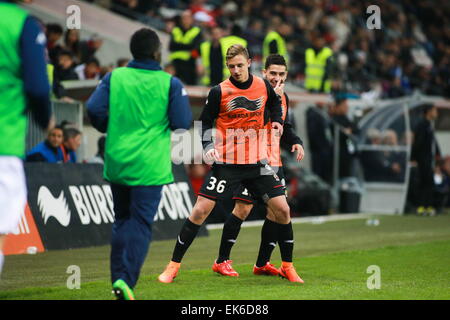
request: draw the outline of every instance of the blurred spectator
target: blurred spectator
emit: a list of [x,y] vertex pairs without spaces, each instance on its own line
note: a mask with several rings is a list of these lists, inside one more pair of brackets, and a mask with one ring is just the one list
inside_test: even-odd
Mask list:
[[79,81],[80,80],[98,80],[100,77],[100,64],[97,58],[93,57],[91,57],[84,63],[76,67],[75,68],[74,70],[78,76]]
[[317,103],[315,107],[311,107],[307,110],[306,117],[307,130],[311,160],[312,171],[327,183],[332,184],[333,157],[333,144],[330,126],[330,118],[328,112],[328,106],[324,103]]
[[289,58],[287,49],[286,40],[292,33],[292,27],[287,23],[282,23],[276,26],[272,25],[263,41],[263,60],[264,62],[269,54],[279,54],[283,56],[288,64],[289,66]]
[[433,195],[433,191],[435,187],[434,179],[434,175],[436,159],[440,158],[440,152],[438,144],[434,134],[433,121],[437,118],[438,114],[437,107],[432,105],[426,105],[423,112],[423,117],[414,130],[414,140],[411,152],[411,159],[417,163],[418,175],[419,180],[418,193],[420,195],[419,206],[417,209],[417,214],[421,215],[423,214],[434,215],[435,213]]
[[60,51],[62,48],[58,43],[59,39],[61,38],[63,33],[63,29],[61,25],[56,23],[50,23],[45,25],[45,32],[47,40],[47,47],[49,58],[52,64],[57,65],[57,61],[58,55]]
[[[450,25],[450,6],[448,2],[443,2],[436,5],[434,0],[422,0],[415,2],[410,0],[392,1],[364,1],[284,0],[277,2],[265,0],[220,1],[216,0],[112,0],[113,8],[120,7],[117,11],[132,18],[151,23],[155,27],[161,22],[160,30],[172,31],[172,15],[175,8],[179,10],[190,9],[202,26],[218,23],[226,26],[237,25],[244,31],[242,36],[248,41],[251,55],[259,60],[263,55],[262,40],[273,28],[285,23],[292,29],[292,36],[285,39],[286,47],[290,57],[289,76],[295,85],[301,85],[305,77],[310,79],[305,85],[308,90],[320,91],[315,84],[311,84],[311,76],[306,68],[306,52],[317,40],[331,49],[340,68],[336,74],[332,63],[327,78],[333,79],[331,86],[338,85],[348,92],[357,93],[371,93],[376,97],[381,96],[385,98],[408,95],[417,89],[426,94],[450,96],[450,34],[445,26]],[[366,8],[373,4],[378,5],[382,14],[382,30],[368,30]],[[323,92],[328,92],[328,83],[324,84]],[[322,62],[315,51],[314,58]],[[323,72],[319,72],[319,77],[323,79]],[[324,70],[321,64],[318,70]]]
[[173,28],[170,41],[169,48],[171,53],[169,57],[170,61],[174,66],[178,77],[187,85],[197,85],[197,79],[196,60],[199,55],[199,48],[202,40],[201,29],[198,27],[193,25],[194,20],[190,11],[186,10],[180,16],[176,27]]
[[115,65],[111,64],[106,66],[102,66],[100,67],[99,78],[102,79],[103,79],[104,76],[110,72],[112,72],[114,70],[114,66]]
[[77,163],[76,150],[81,146],[81,131],[75,128],[69,127],[64,127],[64,140],[60,147],[63,157],[63,162],[66,163],[68,162],[73,163]]
[[57,68],[56,66],[55,71],[55,78],[59,79],[57,80],[59,81],[72,80],[77,80],[79,79],[77,74],[75,71],[75,65],[73,57],[73,55],[70,51],[64,50],[59,53]]
[[81,61],[81,55],[82,57],[81,50],[80,39],[79,30],[77,29],[67,29],[64,36],[64,49],[72,53],[74,63],[77,65],[82,62]]
[[172,75],[172,76],[176,76],[176,71],[174,65],[170,63],[169,63],[165,65],[163,69],[164,69],[164,71]]
[[63,155],[60,147],[63,142],[63,129],[60,127],[55,127],[49,131],[46,140],[38,144],[29,151],[26,156],[26,162],[41,162],[56,163],[63,162]]
[[[394,150],[384,151],[383,155],[384,181],[397,182],[403,182],[405,177],[405,170],[406,162],[405,153]],[[383,135],[382,144],[387,146],[396,147],[398,146],[398,138],[397,133],[393,130],[386,130]]]
[[335,98],[335,104],[332,118],[334,122],[339,128],[339,178],[341,179],[347,177],[353,176],[353,161],[356,155],[356,146],[352,136],[358,134],[358,128],[348,117],[348,105],[347,98],[339,96],[340,97]]
[[435,168],[434,175],[435,190],[434,191],[434,204],[436,208],[436,213],[442,213],[443,210],[447,205],[449,199],[450,191],[450,177],[445,170],[445,160],[440,160]]
[[127,58],[120,58],[117,60],[116,67],[126,67],[129,61],[129,59]]
[[101,38],[96,34],[94,34],[86,41],[81,41],[80,43],[81,57],[81,63],[85,63],[93,58],[94,58],[95,53],[100,49],[103,44],[103,39]]
[[243,34],[243,38],[247,40],[249,52],[252,52],[253,56],[253,60],[257,59],[261,59],[262,47],[263,42],[265,37],[265,33],[264,26],[261,20],[255,19],[249,23],[248,28],[244,29]]
[[200,73],[202,75],[201,82],[203,85],[210,86],[214,86],[223,81],[225,75],[226,75],[224,63],[227,47],[226,49],[226,44],[223,43],[224,31],[220,26],[216,26],[210,29],[210,40],[203,42],[200,46],[200,50],[202,65],[202,69]]
[[329,93],[331,90],[331,81],[329,77],[331,72],[331,60],[334,52],[328,47],[326,47],[323,37],[316,33],[313,33],[313,39],[312,46],[305,51],[305,82],[304,84],[305,88],[311,92],[322,92]]
[[224,29],[220,26],[213,26],[210,31],[210,40],[202,43],[200,47],[201,59],[203,67],[201,71],[202,77],[201,81],[203,85],[212,86],[216,85],[228,78],[230,74],[225,62],[227,49],[234,44],[240,44],[246,47],[248,43],[244,39],[234,34],[224,37]]
[[[363,167],[364,177],[365,181],[369,182],[378,181],[384,181],[385,177],[384,170],[384,161],[383,152],[379,150],[373,149],[375,150],[366,150],[361,153],[361,162]],[[378,129],[374,128],[369,128],[367,134],[369,140],[368,143],[372,146],[376,147],[381,145],[382,141],[382,137],[381,133]]]
[[[444,160],[441,167],[442,169],[442,171],[446,178],[449,182],[450,184],[450,156],[446,156],[444,159]],[[450,189],[448,192],[447,198],[447,202],[445,203],[445,207],[450,207]]]
[[96,155],[92,158],[87,161],[89,163],[95,163],[104,164],[104,156],[106,137],[104,136],[102,136],[98,139],[97,144],[98,150]]

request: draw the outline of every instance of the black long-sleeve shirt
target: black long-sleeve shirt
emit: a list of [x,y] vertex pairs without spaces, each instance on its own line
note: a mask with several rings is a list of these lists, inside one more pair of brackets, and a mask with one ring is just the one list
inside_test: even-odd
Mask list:
[[286,99],[287,109],[287,113],[286,118],[283,125],[283,133],[280,140],[280,145],[281,147],[289,150],[289,152],[293,145],[298,144],[302,145],[303,147],[303,142],[300,137],[297,136],[295,132],[293,124],[294,120],[289,112],[289,99],[286,93],[284,93]]

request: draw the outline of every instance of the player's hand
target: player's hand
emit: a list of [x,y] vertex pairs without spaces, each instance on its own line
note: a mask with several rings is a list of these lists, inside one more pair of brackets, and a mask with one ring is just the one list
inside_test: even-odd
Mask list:
[[219,160],[219,154],[217,150],[213,148],[213,149],[208,150],[205,154],[205,158],[206,162],[210,162],[211,163]]
[[284,85],[286,85],[282,82],[281,78],[280,78],[277,83],[275,87],[274,88],[275,93],[280,96],[282,96],[284,93]]
[[283,133],[283,125],[279,124],[281,123],[276,122],[272,122],[272,129],[276,131],[275,134],[279,134],[280,138]]
[[303,147],[299,144],[296,144],[292,146],[291,152],[297,152],[296,159],[297,161],[301,161],[304,157],[304,151]]

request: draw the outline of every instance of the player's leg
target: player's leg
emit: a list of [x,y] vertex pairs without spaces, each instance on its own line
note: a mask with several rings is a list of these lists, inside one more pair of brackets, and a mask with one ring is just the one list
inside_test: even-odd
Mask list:
[[261,232],[261,240],[257,260],[252,272],[256,275],[278,275],[279,273],[277,268],[273,265],[270,262],[271,255],[278,241],[278,235],[279,225],[276,221],[276,217],[269,207],[267,207],[267,214],[265,219],[263,225]]
[[[161,198],[162,186],[141,186],[130,188],[130,197],[129,218],[124,221],[121,231],[125,242],[125,249],[122,258],[126,267],[126,278],[130,288],[134,288],[138,280],[142,266],[148,253],[149,248],[152,235],[152,227],[155,215],[158,209]],[[123,295],[127,298],[126,294]]]
[[[253,270],[254,274],[259,275],[278,275],[279,273],[277,268],[273,265],[270,262],[271,255],[278,241],[278,237],[279,225],[275,214],[269,206],[266,206],[266,216],[261,232],[261,241],[258,255],[256,263]],[[284,172],[282,167],[275,167],[273,168],[280,180],[286,196],[286,186],[284,176]]]
[[236,195],[233,197],[236,201],[232,212],[224,223],[218,257],[212,267],[213,271],[226,276],[238,276],[238,273],[232,268],[231,263],[230,256],[232,248],[237,239],[242,223],[249,215],[253,206],[253,200],[245,188],[241,187]]
[[130,218],[131,191],[131,187],[117,184],[111,184],[111,188],[113,197],[115,220],[112,227],[111,242],[110,263],[111,281],[113,289],[113,292],[119,300],[135,300],[134,296],[131,276],[129,275],[130,262],[127,256],[127,248],[129,245],[129,241],[127,234],[130,230],[127,222]]
[[14,232],[18,225],[25,208],[27,195],[25,177],[22,160],[16,157],[2,156],[0,159],[0,277],[4,261],[3,251],[4,243],[7,234]]
[[200,228],[213,209],[216,203],[215,201],[225,197],[236,184],[232,177],[228,178],[229,174],[227,169],[220,166],[215,166],[208,176],[201,188],[196,202],[190,215],[186,220],[180,232],[177,237],[177,239],[171,260],[162,274],[158,278],[159,281],[165,283],[170,283],[176,277],[181,264],[182,259],[195,238]]
[[247,218],[253,208],[253,204],[248,202],[237,200],[235,203],[235,207],[224,224],[222,232],[221,242],[219,250],[219,255],[217,259],[217,263],[221,263],[225,261],[230,259],[231,250],[233,246],[236,241],[239,234],[242,222]]
[[294,239],[292,225],[290,219],[290,209],[286,197],[283,184],[279,177],[273,172],[270,167],[267,167],[263,170],[261,170],[260,175],[249,181],[244,181],[244,185],[253,193],[261,196],[266,201],[267,205],[274,214],[278,230],[278,238],[277,238],[280,248],[282,259],[282,266],[280,269],[280,275],[289,279],[289,281],[296,282],[303,282],[303,280],[298,276],[292,263],[292,258]]
[[178,236],[172,258],[172,261],[180,263],[184,255],[192,243],[198,232],[201,226],[213,209],[215,205],[215,201],[206,198],[202,196],[199,196],[194,206],[190,216],[186,220]]
[[288,204],[285,196],[280,196],[269,199],[267,203],[269,207],[272,211],[276,219],[276,223],[278,224],[278,243],[280,247],[280,251],[282,260],[282,265],[279,271],[281,276],[292,282],[298,282],[303,283],[303,280],[298,275],[294,267],[292,262],[294,243],[294,235],[291,221],[290,220],[290,213]]

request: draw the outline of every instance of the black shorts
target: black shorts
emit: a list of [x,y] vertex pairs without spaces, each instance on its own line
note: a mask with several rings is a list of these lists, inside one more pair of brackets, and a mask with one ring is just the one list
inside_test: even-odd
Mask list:
[[[249,190],[242,185],[234,192],[232,200],[238,200],[251,204],[253,204],[260,199],[248,191]],[[286,195],[286,184],[285,179],[284,172],[282,167],[273,167],[274,170],[276,174],[280,180],[283,186],[283,190],[285,195]]]
[[242,186],[248,190],[255,198],[262,198],[265,202],[271,198],[284,195],[284,186],[278,176],[270,166],[242,165],[224,165],[214,164],[211,170],[205,179],[198,195],[213,200],[222,200],[232,198],[235,192]]

